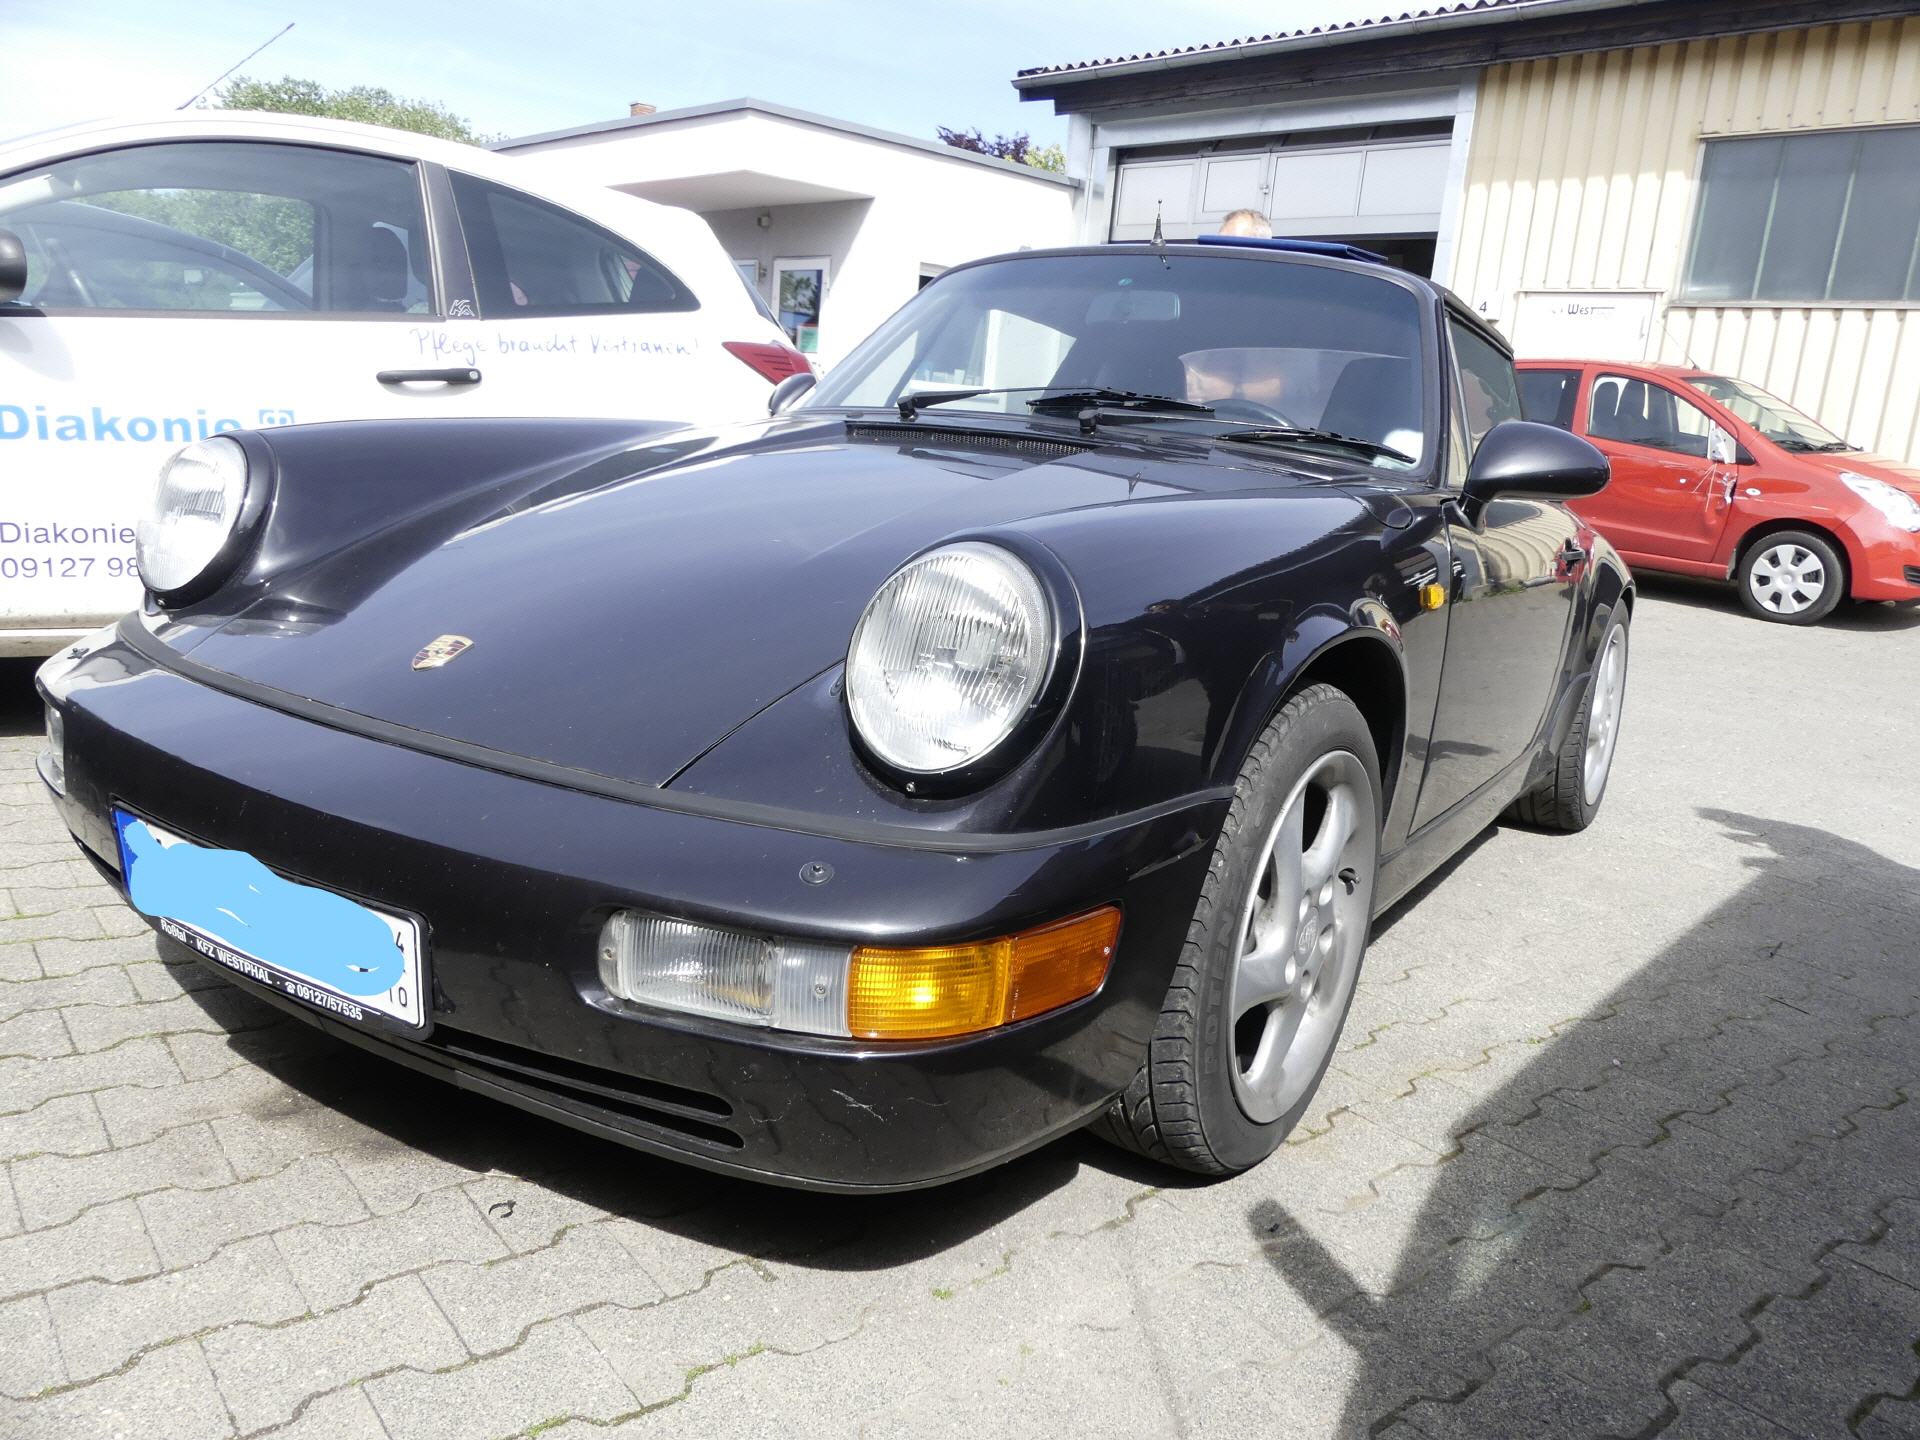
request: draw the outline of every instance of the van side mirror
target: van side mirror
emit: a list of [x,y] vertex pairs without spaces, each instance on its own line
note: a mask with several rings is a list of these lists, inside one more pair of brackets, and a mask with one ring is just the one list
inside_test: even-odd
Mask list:
[[18,300],[25,291],[29,280],[27,258],[24,245],[16,233],[6,229],[0,229],[0,303],[10,303]]
[[1483,437],[1470,462],[1462,498],[1477,505],[1501,497],[1553,500],[1573,499],[1593,495],[1605,488],[1611,475],[1608,458],[1588,441],[1556,426],[1519,420],[1500,421]]
[[816,384],[816,376],[809,371],[789,375],[775,385],[768,398],[768,415],[776,415],[788,408]]

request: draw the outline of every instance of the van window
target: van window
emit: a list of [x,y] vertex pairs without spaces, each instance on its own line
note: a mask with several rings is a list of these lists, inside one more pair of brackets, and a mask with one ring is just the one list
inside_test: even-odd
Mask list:
[[1565,369],[1529,369],[1518,372],[1518,379],[1522,417],[1529,421],[1553,425],[1571,431],[1573,427],[1580,371]]
[[675,275],[631,243],[574,214],[518,191],[453,171],[451,177],[483,314],[496,318],[692,311],[700,308],[697,298]]
[[20,303],[48,310],[225,313],[423,314],[433,308],[416,167],[403,161],[317,148],[261,142],[184,142],[134,146],[70,159],[0,181],[0,224],[19,233],[28,254],[28,284]]

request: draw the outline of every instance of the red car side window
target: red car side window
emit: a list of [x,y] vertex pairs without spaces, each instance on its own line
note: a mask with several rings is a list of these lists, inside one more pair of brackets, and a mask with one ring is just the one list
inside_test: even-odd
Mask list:
[[1587,432],[1593,437],[1705,458],[1713,421],[1695,405],[1663,386],[1642,379],[1604,373],[1595,378],[1591,393]]
[[1519,373],[1520,401],[1523,419],[1553,425],[1570,431],[1574,429],[1574,416],[1579,387],[1580,371],[1576,369],[1555,369],[1524,369]]

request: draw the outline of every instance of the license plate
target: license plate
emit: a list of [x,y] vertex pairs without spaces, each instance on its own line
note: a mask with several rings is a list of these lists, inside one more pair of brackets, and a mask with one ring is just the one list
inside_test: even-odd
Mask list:
[[420,1031],[425,1028],[419,923],[411,918],[387,914],[326,890],[285,879],[246,853],[201,846],[121,809],[113,810],[125,884],[134,907],[154,920],[161,930],[204,957],[325,1012],[358,1023]]

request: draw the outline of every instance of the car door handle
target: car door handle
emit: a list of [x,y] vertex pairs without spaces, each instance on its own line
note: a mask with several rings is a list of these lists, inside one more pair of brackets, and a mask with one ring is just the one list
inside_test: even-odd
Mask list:
[[478,369],[461,367],[457,368],[406,370],[384,370],[376,373],[376,381],[383,385],[393,385],[419,383],[440,383],[448,385],[470,385],[479,383],[483,377]]
[[1560,560],[1570,570],[1589,561],[1591,552],[1580,545],[1576,540],[1570,538],[1564,541],[1559,553]]

